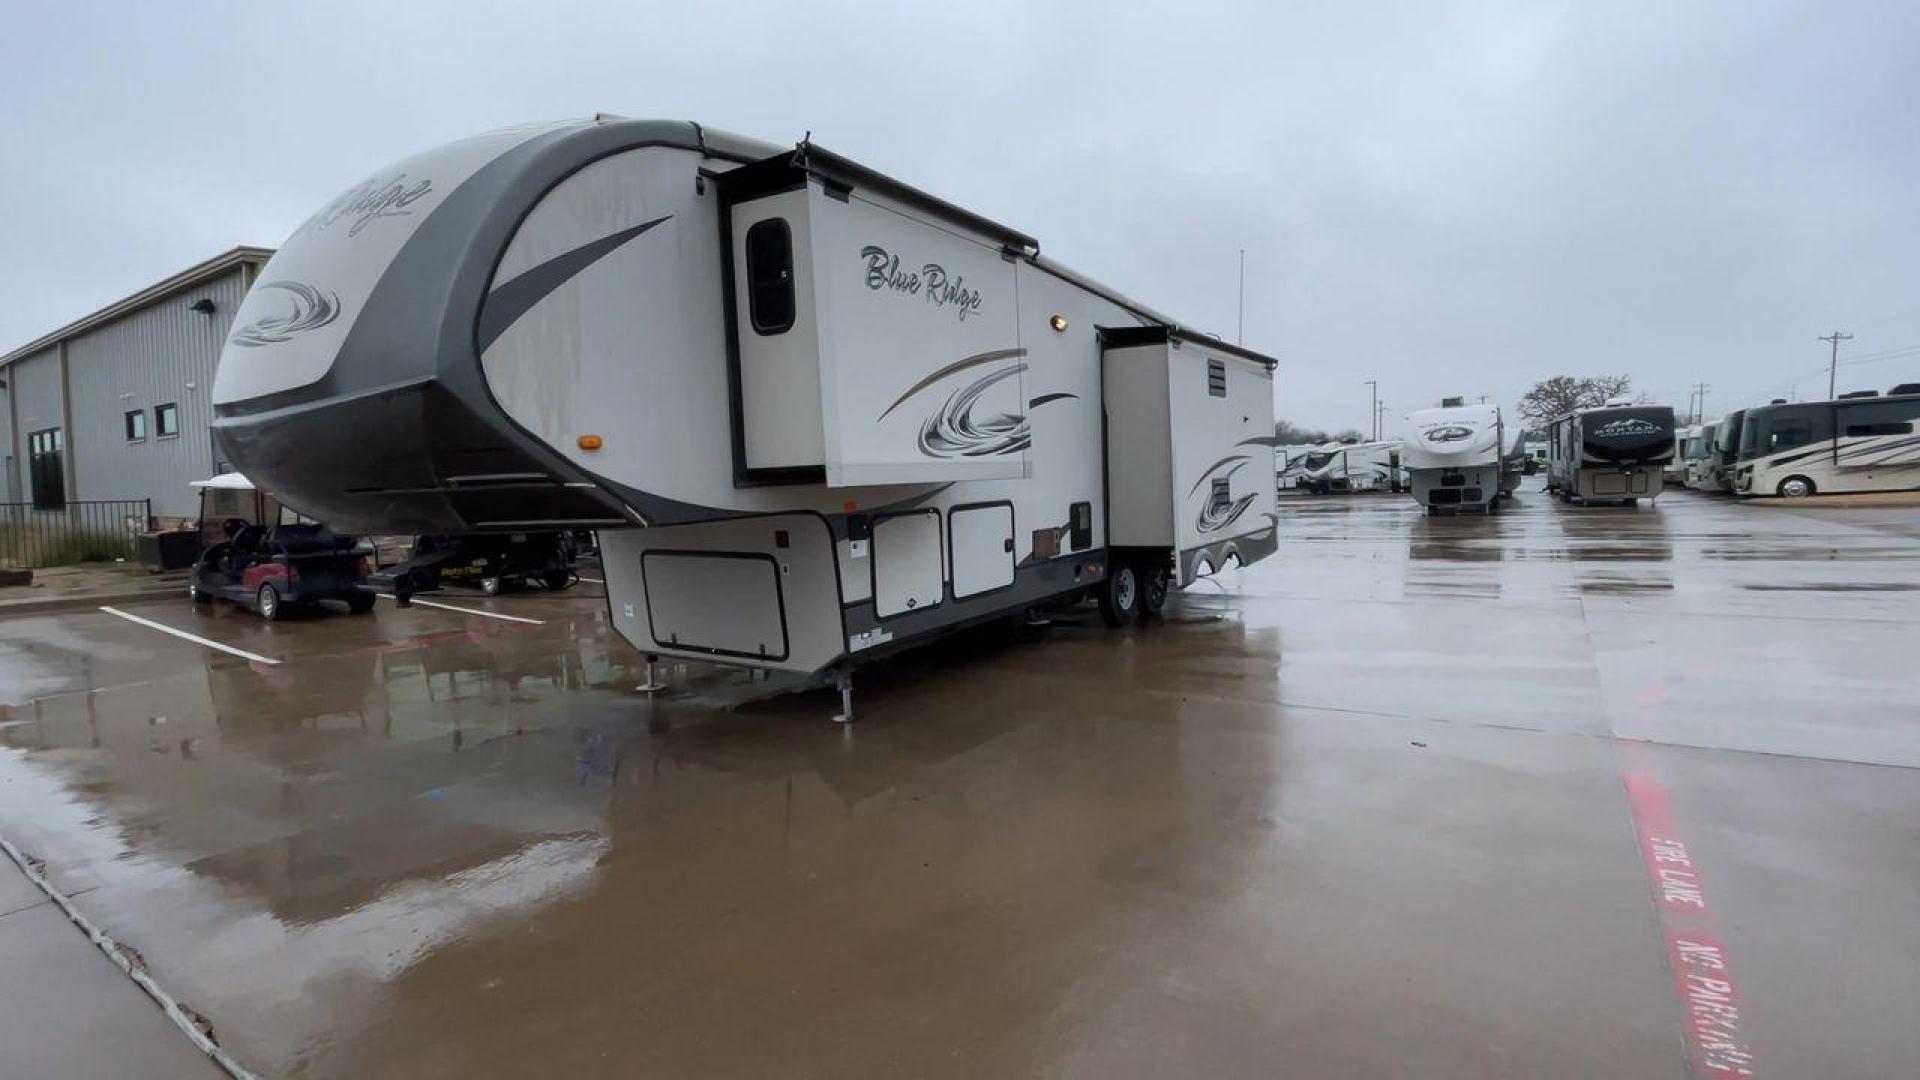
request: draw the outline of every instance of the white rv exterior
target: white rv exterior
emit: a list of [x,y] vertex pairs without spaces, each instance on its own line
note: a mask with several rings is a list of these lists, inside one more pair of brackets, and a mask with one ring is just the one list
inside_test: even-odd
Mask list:
[[783,148],[681,122],[593,119],[497,132],[428,152],[378,172],[315,215],[282,246],[241,309],[216,378],[217,436],[235,464],[338,529],[445,534],[588,526],[599,530],[613,626],[643,653],[838,676],[856,661],[960,625],[1094,593],[1120,622],[1205,568],[1254,561],[1274,551],[1272,360],[1194,332],[1043,257],[1036,241],[808,143]]
[[1504,425],[1497,405],[1463,405],[1457,398],[1440,407],[1408,413],[1404,422],[1405,435],[1401,460],[1407,470],[1413,497],[1432,514],[1470,510],[1492,513],[1502,489]]
[[1858,396],[1830,401],[1773,405],[1747,409],[1740,427],[1738,458],[1732,470],[1734,493],[1745,496],[1788,496],[1920,489],[1920,392],[1882,396]]
[[1680,452],[1684,475],[1683,484],[1690,489],[1699,490],[1711,490],[1714,483],[1713,455],[1716,439],[1718,424],[1700,424],[1687,428],[1681,442]]
[[1320,450],[1320,444],[1295,444],[1275,447],[1276,464],[1278,471],[1276,481],[1279,490],[1290,490],[1301,487],[1308,457]]
[[1665,464],[1674,454],[1674,416],[1668,406],[1632,405],[1623,401],[1575,411],[1553,420],[1549,426],[1548,492],[1563,500],[1587,503],[1612,502],[1634,505],[1639,499],[1655,500],[1663,488]]
[[1330,443],[1305,456],[1296,486],[1322,494],[1374,491],[1397,491],[1401,488],[1400,442],[1391,440],[1350,444]]

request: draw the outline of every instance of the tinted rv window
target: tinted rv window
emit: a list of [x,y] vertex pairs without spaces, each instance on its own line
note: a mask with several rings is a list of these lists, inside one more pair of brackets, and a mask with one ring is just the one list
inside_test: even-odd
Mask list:
[[1209,360],[1207,364],[1208,382],[1208,391],[1210,396],[1219,397],[1227,397],[1226,378],[1226,371],[1224,362],[1217,360]]
[[1841,428],[1845,436],[1856,437],[1913,434],[1915,417],[1920,417],[1920,402],[1880,402],[1843,405],[1839,407]]
[[772,218],[758,222],[749,228],[745,241],[745,251],[750,317],[754,330],[761,335],[777,335],[791,329],[795,318],[795,297],[793,279],[793,251],[791,231],[784,218]]

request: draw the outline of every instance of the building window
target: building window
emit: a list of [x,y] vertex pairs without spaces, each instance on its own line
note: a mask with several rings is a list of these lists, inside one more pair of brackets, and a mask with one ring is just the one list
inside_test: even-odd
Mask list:
[[154,411],[156,435],[159,439],[179,435],[177,404],[169,403],[157,406]]
[[36,509],[56,510],[65,508],[66,498],[64,479],[64,437],[60,428],[52,428],[30,433],[28,438],[29,460],[29,475],[33,504]]
[[144,441],[147,437],[147,415],[145,409],[138,409],[125,412],[123,420],[126,441],[133,442]]
[[1211,397],[1227,397],[1227,383],[1225,366],[1223,361],[1209,359],[1207,363],[1208,392]]
[[768,336],[784,333],[793,326],[796,309],[792,238],[789,225],[784,218],[770,218],[756,223],[748,229],[745,240],[749,308],[752,326],[759,335]]

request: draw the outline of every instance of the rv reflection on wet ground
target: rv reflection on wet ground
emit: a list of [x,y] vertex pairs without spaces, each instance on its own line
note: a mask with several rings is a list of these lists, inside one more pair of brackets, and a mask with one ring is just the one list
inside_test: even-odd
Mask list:
[[1091,615],[973,632],[862,672],[854,726],[830,724],[834,698],[695,665],[674,666],[666,695],[634,694],[644,666],[611,632],[595,592],[459,599],[459,605],[544,620],[537,625],[424,608],[272,624],[180,603],[143,605],[142,617],[283,662],[259,665],[96,612],[0,623],[0,830],[214,1028],[223,1046],[262,1075],[1163,1075],[1686,1076],[1735,1059],[1771,1076],[1878,1077],[1920,1074],[1920,930],[1911,901],[1920,891],[1920,708],[1913,697],[1920,516],[1759,509],[1674,491],[1636,510],[1558,506],[1531,490],[1497,516],[1429,519],[1404,495],[1283,499],[1278,557],[1195,584],[1158,624],[1112,634]]

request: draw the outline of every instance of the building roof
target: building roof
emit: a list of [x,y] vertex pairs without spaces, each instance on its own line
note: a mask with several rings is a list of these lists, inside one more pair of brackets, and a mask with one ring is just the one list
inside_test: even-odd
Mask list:
[[274,253],[273,249],[247,246],[236,247],[193,266],[0,356],[0,368],[145,307],[229,273],[239,265],[263,265]]

